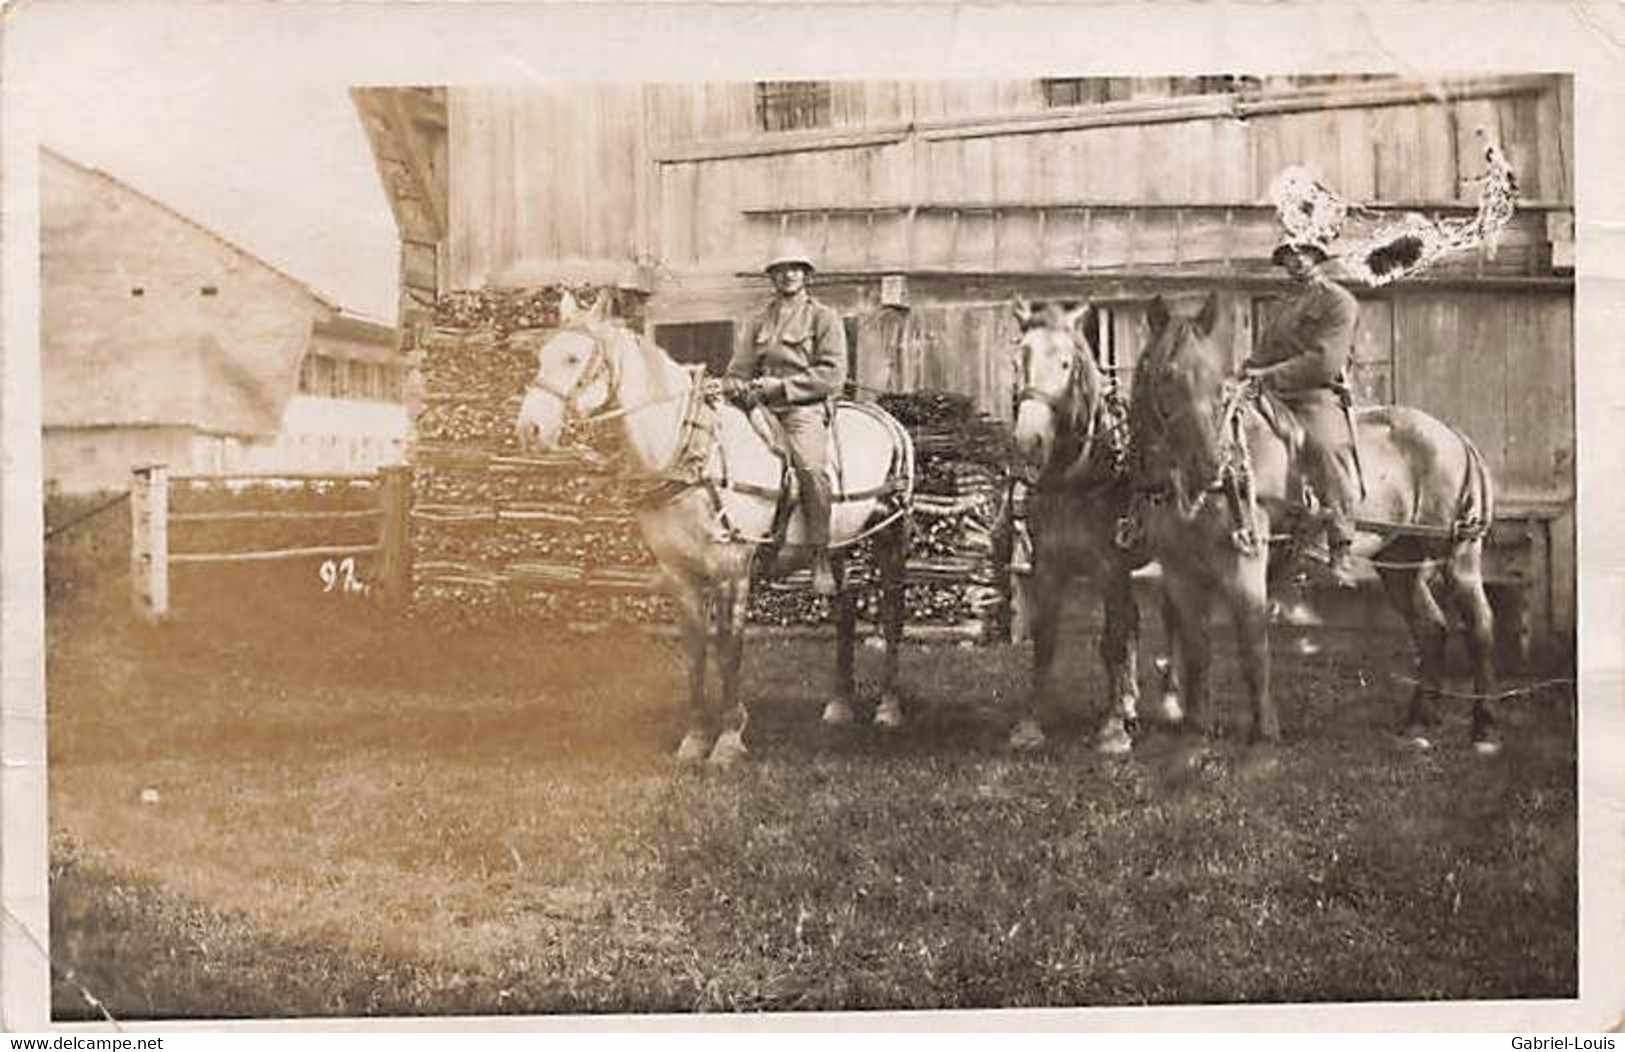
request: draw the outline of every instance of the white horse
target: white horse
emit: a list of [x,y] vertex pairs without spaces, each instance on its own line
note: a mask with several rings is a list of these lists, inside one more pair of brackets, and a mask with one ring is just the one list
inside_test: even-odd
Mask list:
[[[679,762],[727,766],[744,756],[748,712],[738,687],[749,587],[758,557],[772,557],[767,572],[784,573],[807,564],[800,514],[785,514],[779,500],[794,477],[769,439],[775,423],[764,410],[742,411],[718,398],[700,370],[675,363],[658,345],[604,319],[604,297],[584,313],[567,293],[560,307],[561,329],[538,352],[538,367],[521,406],[516,425],[522,448],[556,449],[568,426],[615,421],[639,476],[647,485],[637,513],[643,537],[663,572],[664,585],[678,604],[689,675],[689,726],[676,754]],[[830,537],[838,578],[843,580],[846,551],[860,538],[873,536],[885,657],[874,722],[881,727],[898,727],[904,719],[895,684],[904,613],[903,581],[914,476],[913,442],[897,421],[875,405],[839,403],[835,418],[829,469],[834,497]],[[835,599],[838,655],[832,695],[823,710],[824,723],[838,726],[854,720],[855,597],[844,585]],[[714,647],[722,679],[721,706],[710,705],[705,688],[707,647]]]

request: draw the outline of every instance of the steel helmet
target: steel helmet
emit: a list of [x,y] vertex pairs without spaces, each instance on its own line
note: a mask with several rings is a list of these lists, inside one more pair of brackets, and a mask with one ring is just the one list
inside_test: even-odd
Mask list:
[[812,272],[817,270],[810,255],[800,241],[793,237],[784,237],[777,241],[763,269],[767,272],[778,266],[792,264],[801,266]]

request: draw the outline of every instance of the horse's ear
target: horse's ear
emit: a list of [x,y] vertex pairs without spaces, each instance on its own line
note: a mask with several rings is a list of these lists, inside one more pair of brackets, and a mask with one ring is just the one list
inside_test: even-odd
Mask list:
[[1012,313],[1021,328],[1025,330],[1033,316],[1033,310],[1029,302],[1018,296],[1012,298],[1011,303]]
[[1147,313],[1147,319],[1153,334],[1160,333],[1167,325],[1170,319],[1169,309],[1160,294],[1154,297],[1149,305]]
[[558,311],[560,322],[566,324],[572,322],[580,313],[580,307],[573,294],[566,290],[562,293]]
[[1080,304],[1074,303],[1066,305],[1064,312],[1061,317],[1062,324],[1068,329],[1082,335],[1092,308],[1091,304],[1085,302]]
[[599,322],[604,320],[608,314],[611,296],[608,289],[602,289],[599,293],[588,313],[588,321],[593,322]]
[[1205,337],[1211,335],[1218,319],[1219,310],[1218,297],[1216,291],[1210,291],[1205,298],[1201,308],[1195,319],[1195,324],[1199,332]]

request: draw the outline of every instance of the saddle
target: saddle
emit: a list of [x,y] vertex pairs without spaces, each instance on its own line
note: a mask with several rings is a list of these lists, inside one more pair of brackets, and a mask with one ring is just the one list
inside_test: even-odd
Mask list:
[[[795,463],[782,422],[769,408],[756,404],[744,413],[753,430],[776,458],[779,466],[777,486],[770,488],[734,480],[726,483],[731,489],[774,501],[774,511],[768,547],[783,547],[790,525],[800,506],[800,485]],[[910,485],[899,476],[900,465],[894,463],[889,484],[881,489],[855,493],[849,490],[837,418],[841,412],[855,410],[871,415],[877,415],[877,407],[862,403],[837,400],[832,402],[826,461],[832,499],[837,504],[848,501],[868,499],[888,493],[899,494],[906,502]],[[896,489],[900,481],[903,489]]]
[[[783,548],[791,520],[799,504],[800,486],[783,425],[776,414],[758,403],[750,407],[746,414],[751,426],[780,462],[780,479],[770,535],[772,549]],[[833,443],[835,430],[833,426],[829,429]],[[839,459],[835,456],[831,461],[839,467]]]
[[[1305,471],[1305,450],[1308,440],[1308,431],[1300,417],[1295,399],[1285,397],[1273,389],[1262,387],[1257,390],[1255,402],[1259,415],[1286,447],[1288,470],[1286,492],[1294,498],[1292,502],[1310,516],[1317,514],[1321,504],[1313,480],[1313,471]],[[1351,406],[1351,392],[1345,384],[1337,383],[1326,390],[1339,400],[1345,411]],[[1361,478],[1356,480],[1363,492],[1364,482]],[[1358,456],[1354,459],[1358,470]]]

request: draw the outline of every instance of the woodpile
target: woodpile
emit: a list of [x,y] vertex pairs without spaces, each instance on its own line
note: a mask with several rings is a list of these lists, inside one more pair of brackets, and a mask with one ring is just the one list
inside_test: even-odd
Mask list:
[[[560,288],[462,292],[441,299],[433,328],[421,338],[422,399],[417,418],[412,535],[415,613],[444,620],[526,619],[568,622],[579,626],[670,621],[675,608],[655,591],[657,570],[638,533],[627,488],[616,480],[613,434],[599,434],[591,450],[520,456],[513,430],[523,390],[535,371],[535,353],[556,326]],[[880,402],[908,428],[915,440],[918,466],[912,550],[907,569],[906,605],[910,624],[955,628],[967,635],[996,635],[1006,620],[1007,574],[999,538],[1006,516],[1008,444],[1004,429],[960,397],[942,394],[884,395]],[[804,573],[756,587],[749,614],[755,624],[789,626],[827,625],[830,604],[809,591]],[[858,585],[875,580],[871,546],[865,540],[853,552],[848,576]],[[616,309],[634,325],[642,325],[642,297],[621,291]],[[859,612],[872,621],[879,602],[875,589],[863,589]],[[569,289],[582,304],[594,300],[596,289]]]
[[[558,326],[558,308],[565,290],[586,306],[599,295],[596,287],[486,289],[443,296],[436,307],[435,326],[421,341],[422,401],[417,415],[412,532],[415,612],[446,620],[520,617],[581,623],[663,620],[671,615],[669,603],[652,592],[655,567],[639,537],[625,489],[616,482],[613,449],[520,456],[513,428],[524,390],[536,369],[536,352]],[[642,296],[617,290],[613,312],[635,326],[642,325]]]

